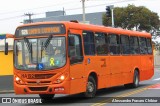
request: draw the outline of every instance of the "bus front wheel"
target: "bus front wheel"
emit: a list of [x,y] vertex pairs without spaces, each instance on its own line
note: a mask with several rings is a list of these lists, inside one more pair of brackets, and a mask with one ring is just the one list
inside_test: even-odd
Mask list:
[[55,94],[39,94],[39,97],[43,100],[52,100]]
[[89,97],[95,97],[96,91],[96,82],[94,78],[95,77],[89,76],[86,88],[86,93],[85,91],[84,96],[88,98]]

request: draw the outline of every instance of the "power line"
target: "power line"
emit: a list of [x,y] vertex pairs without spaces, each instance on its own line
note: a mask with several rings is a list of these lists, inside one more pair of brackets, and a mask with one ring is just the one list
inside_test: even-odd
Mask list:
[[8,20],[18,18],[25,16],[23,15],[18,15],[20,16],[16,16],[4,18],[0,19],[0,21]]
[[[32,8],[32,9],[24,9],[24,10],[18,10],[18,11],[1,12],[0,15],[10,14],[11,13],[13,14],[13,13],[24,12],[24,11],[32,11],[32,10],[36,10],[36,9],[42,9],[42,8],[46,8],[46,7],[53,7],[53,6],[62,5],[62,4],[71,4],[71,1],[70,2],[58,3],[53,5],[43,6],[42,7]],[[73,1],[72,4],[73,4]],[[75,1],[75,0],[74,0]],[[74,2],[75,3],[75,2]],[[77,3],[77,2],[76,3]]]
[[[125,2],[136,1],[138,0],[124,0],[120,1],[109,3],[107,5],[115,4]],[[25,15],[19,15],[21,16],[9,17],[0,19],[0,21],[11,19],[21,17]],[[89,8],[101,6],[105,5],[106,7],[106,2],[105,4],[93,5],[87,6],[84,8]],[[82,7],[77,7],[75,8],[65,9],[65,11],[69,11],[74,10],[82,9]],[[38,13],[36,13],[33,15],[38,15],[43,14],[46,12],[42,12]],[[49,18],[51,17],[46,17]],[[57,17],[56,15],[55,17]],[[53,16],[52,15],[52,17],[53,17]]]
[[[106,5],[104,6],[108,5],[120,3],[134,1],[138,1],[136,0],[121,0],[121,1],[109,3],[105,4],[107,3],[95,5],[86,6],[85,8],[89,8],[101,6]],[[75,8],[65,9],[65,11],[70,11],[75,10],[82,9],[82,7],[77,7]],[[44,12],[39,12],[41,13],[37,13],[34,15],[38,15],[46,13]]]

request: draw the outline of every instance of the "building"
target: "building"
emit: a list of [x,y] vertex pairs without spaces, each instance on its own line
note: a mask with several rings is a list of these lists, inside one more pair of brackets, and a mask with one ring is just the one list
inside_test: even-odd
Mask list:
[[[76,20],[80,22],[82,22],[82,16],[83,18],[82,14],[70,15],[65,15],[65,11],[53,11],[51,12],[46,12],[46,16],[47,17],[43,18],[32,19],[32,22],[38,22],[53,21],[65,21]],[[85,18],[86,16],[86,21],[85,23],[93,24],[98,25],[103,25],[102,21],[102,17],[105,12],[98,12],[94,13],[86,13]],[[27,23],[28,20],[25,20],[24,23]]]
[[[14,42],[13,38],[7,38],[7,35],[11,35],[9,34],[0,34],[0,76],[12,75],[13,73],[13,40]],[[5,56],[4,51],[5,45],[4,47],[5,43],[5,39],[8,43],[9,49],[8,55],[6,55]]]

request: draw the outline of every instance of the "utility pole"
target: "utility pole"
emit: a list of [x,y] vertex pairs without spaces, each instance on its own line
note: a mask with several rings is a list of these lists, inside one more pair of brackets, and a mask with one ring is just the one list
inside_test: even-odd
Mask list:
[[32,15],[35,15],[32,13],[25,13],[24,15],[29,17],[29,20],[28,18],[27,23],[32,23],[32,18],[31,20]]
[[113,12],[114,8],[114,5],[109,6],[111,7],[111,9],[112,13],[111,11],[112,17],[112,27],[114,27],[114,10]]
[[63,6],[63,17],[65,14],[65,10]]
[[83,23],[85,23],[85,0],[82,0],[82,5],[83,17]]

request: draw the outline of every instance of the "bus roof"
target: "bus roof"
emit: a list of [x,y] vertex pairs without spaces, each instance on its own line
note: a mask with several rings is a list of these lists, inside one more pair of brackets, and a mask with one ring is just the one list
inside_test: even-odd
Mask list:
[[151,34],[146,32],[142,32],[129,30],[118,28],[109,27],[97,25],[88,24],[78,23],[66,21],[50,21],[48,22],[36,22],[38,23],[25,24],[18,27],[19,29],[19,27],[32,26],[46,24],[63,24],[67,27],[65,28],[74,29],[78,29],[91,31],[98,32],[102,32],[106,33],[107,31],[107,33],[120,34],[124,35],[137,36],[147,37],[151,38]]

